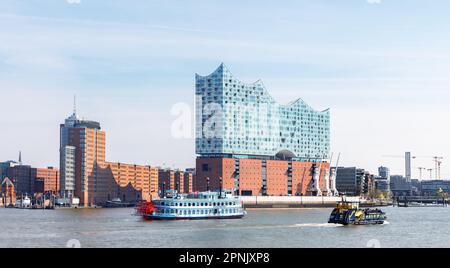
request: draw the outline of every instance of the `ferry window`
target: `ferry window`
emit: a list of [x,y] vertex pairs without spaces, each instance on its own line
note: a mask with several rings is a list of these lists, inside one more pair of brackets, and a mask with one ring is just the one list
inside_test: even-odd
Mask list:
[[188,206],[191,206],[191,203],[189,203]]
[[216,203],[213,203],[213,206],[216,206]]
[[166,204],[163,202],[161,202],[161,205],[164,206]]

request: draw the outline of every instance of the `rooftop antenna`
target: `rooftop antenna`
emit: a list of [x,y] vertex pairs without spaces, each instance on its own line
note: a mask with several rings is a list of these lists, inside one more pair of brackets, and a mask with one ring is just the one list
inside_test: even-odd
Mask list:
[[73,114],[76,115],[76,94],[74,94],[74,98],[73,109]]
[[21,151],[19,151],[19,165],[22,165],[22,158]]

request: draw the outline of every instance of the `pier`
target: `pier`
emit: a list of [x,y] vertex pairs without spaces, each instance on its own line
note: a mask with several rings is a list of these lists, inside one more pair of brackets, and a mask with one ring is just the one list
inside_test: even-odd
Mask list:
[[441,206],[445,207],[448,206],[448,200],[444,198],[440,197],[434,197],[414,196],[403,196],[399,197],[395,198],[394,206],[401,207],[425,207],[427,206],[432,207]]

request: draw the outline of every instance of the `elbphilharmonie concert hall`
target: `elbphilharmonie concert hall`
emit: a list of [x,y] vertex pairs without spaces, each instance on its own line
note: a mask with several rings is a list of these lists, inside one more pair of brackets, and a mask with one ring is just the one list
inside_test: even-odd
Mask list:
[[221,64],[214,72],[206,76],[196,75],[196,150],[197,156],[195,190],[202,191],[209,187],[213,189],[219,186],[218,178],[222,178],[224,188],[233,189],[240,195],[312,195],[331,194],[329,187],[329,165],[328,161],[330,148],[330,110],[316,111],[300,98],[286,105],[281,104],[272,98],[260,80],[253,83],[245,83],[235,78],[225,65]]

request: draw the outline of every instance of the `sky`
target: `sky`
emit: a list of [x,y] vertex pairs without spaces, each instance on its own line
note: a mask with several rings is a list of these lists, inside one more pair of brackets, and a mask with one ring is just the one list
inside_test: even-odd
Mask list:
[[433,168],[434,164],[430,156],[443,156],[442,175],[450,179],[450,144],[448,134],[450,130],[450,18],[448,14],[450,2],[446,0],[293,0],[275,1],[253,0],[243,1],[169,0],[1,0],[0,5],[0,160],[17,159],[19,150],[25,163],[40,167],[58,166],[59,126],[73,111],[73,95],[77,96],[77,112],[87,119],[99,121],[107,136],[107,160],[178,168],[195,167],[195,140],[172,138],[171,127],[176,117],[170,110],[178,103],[185,103],[194,108],[194,74],[209,75],[223,62],[239,80],[249,83],[261,79],[272,96],[282,104],[301,98],[317,110],[331,109],[331,149],[335,156],[341,152],[340,166],[356,166],[376,173],[379,166],[389,166],[394,174],[404,174],[404,162],[400,156],[409,151],[419,157],[413,161],[413,177],[418,177],[418,167]]

